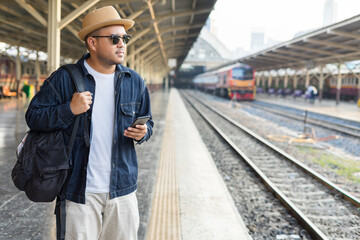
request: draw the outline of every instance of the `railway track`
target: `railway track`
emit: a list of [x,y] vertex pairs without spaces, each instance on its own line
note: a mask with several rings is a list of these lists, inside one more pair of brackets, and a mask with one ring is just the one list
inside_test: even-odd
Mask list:
[[360,201],[303,164],[241,125],[218,110],[195,98],[187,93],[182,94],[192,106],[242,158],[265,184],[268,188],[282,203],[311,235],[315,239],[360,239],[360,212],[359,214]]
[[311,112],[309,113],[306,111],[296,110],[296,112],[292,112],[286,111],[286,109],[276,105],[271,104],[271,108],[261,104],[254,102],[252,103],[243,103],[244,105],[260,109],[278,115],[310,124],[318,126],[325,128],[347,135],[358,138],[360,138],[360,127],[350,123],[341,123],[325,119],[316,118],[312,116]]

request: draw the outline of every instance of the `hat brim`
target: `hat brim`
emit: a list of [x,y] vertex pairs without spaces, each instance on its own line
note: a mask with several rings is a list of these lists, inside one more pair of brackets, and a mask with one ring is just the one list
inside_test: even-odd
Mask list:
[[133,20],[123,19],[118,19],[114,20],[110,20],[105,22],[103,22],[97,24],[91,25],[81,30],[78,34],[79,38],[83,41],[84,41],[86,36],[90,33],[94,31],[103,27],[114,25],[123,25],[125,29],[126,30],[130,29],[134,24],[135,23]]

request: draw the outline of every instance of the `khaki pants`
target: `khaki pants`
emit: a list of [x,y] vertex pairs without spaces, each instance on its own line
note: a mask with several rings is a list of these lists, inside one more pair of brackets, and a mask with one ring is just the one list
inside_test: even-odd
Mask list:
[[70,201],[66,201],[66,240],[137,240],[137,233],[139,226],[139,215],[137,199],[134,191],[133,193],[120,197],[112,199],[109,199],[109,194],[105,193],[86,193],[86,204],[78,204]]

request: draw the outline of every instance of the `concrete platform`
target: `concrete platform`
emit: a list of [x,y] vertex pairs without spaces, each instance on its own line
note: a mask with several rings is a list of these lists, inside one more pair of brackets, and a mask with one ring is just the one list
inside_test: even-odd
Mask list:
[[242,240],[251,239],[244,223],[238,212],[232,199],[214,163],[176,89],[172,89],[170,93],[162,151],[164,151],[160,160],[157,182],[154,193],[151,219],[147,239],[158,240],[182,239],[187,240],[222,240],[237,239]]
[[337,105],[335,100],[322,100],[320,103],[318,99],[316,99],[314,104],[309,103],[309,101],[302,98],[295,98],[295,99],[291,96],[284,98],[280,96],[269,95],[265,94],[257,94],[255,99],[262,101],[294,108],[302,110],[307,110],[313,112],[331,116],[348,120],[356,121],[360,121],[360,107],[355,103],[346,102],[342,101]]
[[[152,111],[155,124],[154,133],[149,142],[136,147],[139,163],[138,189],[137,193],[140,216],[139,240],[151,239],[158,240],[173,240],[177,239],[190,240],[205,240],[251,239],[219,173],[177,91],[174,89],[170,91],[158,91],[151,94]],[[24,115],[28,102],[14,99],[0,99],[0,239],[15,239],[20,240],[27,239],[50,240],[55,239],[55,216],[53,215],[54,203],[34,203],[28,200],[24,193],[18,191],[12,183],[10,174],[16,160],[15,149],[27,129],[24,119]]]

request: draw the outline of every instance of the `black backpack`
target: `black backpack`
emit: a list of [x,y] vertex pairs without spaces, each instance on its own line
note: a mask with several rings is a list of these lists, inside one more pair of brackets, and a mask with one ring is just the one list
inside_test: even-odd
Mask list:
[[[19,145],[17,149],[17,161],[12,171],[12,179],[15,185],[19,190],[24,191],[30,200],[36,202],[53,202],[57,197],[57,202],[55,211],[57,216],[58,239],[62,239],[65,234],[65,225],[60,225],[65,223],[65,197],[67,182],[72,164],[70,156],[75,139],[80,119],[84,119],[84,136],[87,147],[89,145],[89,138],[86,121],[86,113],[76,116],[74,125],[68,146],[66,146],[62,130],[52,131],[53,132],[28,131]],[[85,91],[84,77],[81,69],[75,64],[69,64],[61,67],[67,71],[71,77],[74,84],[78,92]],[[58,235],[61,227],[61,237]]]

